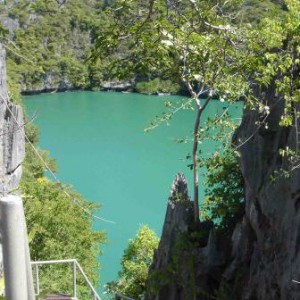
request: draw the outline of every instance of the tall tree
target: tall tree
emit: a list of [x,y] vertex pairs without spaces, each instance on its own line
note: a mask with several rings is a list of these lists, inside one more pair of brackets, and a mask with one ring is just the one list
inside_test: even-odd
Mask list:
[[126,77],[136,74],[145,74],[154,73],[181,81],[186,87],[193,101],[196,112],[193,135],[193,149],[192,153],[193,161],[194,187],[194,222],[199,223],[199,192],[198,163],[199,141],[201,137],[201,118],[206,108],[213,97],[234,101],[246,96],[249,86],[249,81],[242,69],[248,68],[245,60],[249,58],[249,50],[242,45],[245,38],[246,30],[233,25],[232,21],[235,17],[232,6],[237,5],[239,1],[203,1],[187,0],[183,1],[173,0],[153,0],[149,2],[135,0],[137,1],[117,1],[107,12],[115,22],[99,36],[94,56],[105,57],[107,53],[114,54],[111,66],[115,76]]

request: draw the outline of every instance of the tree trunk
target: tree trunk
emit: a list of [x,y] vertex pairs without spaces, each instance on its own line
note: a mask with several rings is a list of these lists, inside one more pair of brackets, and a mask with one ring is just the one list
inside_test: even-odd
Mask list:
[[199,132],[200,134],[199,129],[202,112],[203,111],[201,107],[197,107],[197,114],[194,126],[194,130],[193,151],[193,163],[194,193],[194,221],[196,225],[199,221],[199,185],[198,164],[198,152]]

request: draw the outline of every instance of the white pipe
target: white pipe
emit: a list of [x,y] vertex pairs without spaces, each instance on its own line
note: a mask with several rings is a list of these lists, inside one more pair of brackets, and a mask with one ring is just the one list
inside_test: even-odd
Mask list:
[[77,294],[76,281],[76,261],[74,261],[72,265],[73,265],[73,295],[75,299],[77,298]]
[[55,264],[72,263],[77,260],[73,259],[63,259],[61,260],[55,260],[39,261],[32,261],[31,264],[34,265],[40,265]]
[[36,271],[36,295],[37,297],[40,293],[39,278],[39,270],[38,265],[35,265]]
[[0,201],[1,221],[2,233],[3,255],[4,274],[5,282],[5,296],[7,300],[28,300],[27,281],[26,255],[25,246],[25,238],[24,215],[21,197],[10,195],[2,198]]

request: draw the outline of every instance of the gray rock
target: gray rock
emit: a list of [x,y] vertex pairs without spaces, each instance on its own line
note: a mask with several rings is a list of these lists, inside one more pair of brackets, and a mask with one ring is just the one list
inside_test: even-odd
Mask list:
[[22,172],[21,165],[25,156],[25,143],[24,124],[24,120],[22,108],[18,105],[15,105],[10,102],[8,98],[6,83],[5,51],[2,45],[0,45],[0,178],[1,176],[0,185],[0,196],[5,196],[10,191],[18,187]]
[[102,83],[101,88],[105,90],[125,91],[131,89],[132,89],[133,85],[132,82],[122,81],[106,81]]
[[[223,253],[218,249],[218,239],[214,230],[209,231],[211,226],[205,223],[200,224],[199,228],[193,228],[193,204],[188,195],[187,184],[183,175],[178,173],[173,183],[171,190],[171,195],[168,200],[167,210],[161,238],[158,248],[155,252],[153,262],[150,268],[149,275],[149,281],[147,285],[146,299],[161,300],[177,300],[194,299],[198,295],[202,295],[211,289],[210,284],[206,277],[208,273],[212,274],[213,280],[220,280],[221,273],[219,269],[225,262]],[[193,234],[207,234],[207,237],[193,237]],[[201,240],[203,244],[195,242]]]
[[[244,279],[241,299],[274,299],[291,300],[300,298],[300,286],[292,282],[293,279],[300,280],[300,271],[299,267],[300,259],[299,247],[300,243],[300,213],[299,209],[300,197],[300,170],[293,171],[290,178],[278,177],[274,183],[270,180],[275,171],[283,167],[288,167],[288,161],[279,155],[279,149],[288,146],[292,149],[296,146],[296,133],[294,127],[286,128],[279,126],[280,117],[283,111],[284,103],[278,99],[271,89],[265,95],[271,110],[270,115],[267,119],[268,129],[263,126],[259,127],[254,123],[262,118],[258,111],[245,111],[242,123],[235,136],[236,145],[252,136],[246,143],[240,147],[241,159],[241,167],[245,183],[246,208],[243,228],[237,229],[233,237],[234,263],[238,261],[248,262],[246,271],[248,275]],[[236,249],[242,249],[243,255],[239,254]],[[239,229],[240,233],[236,234]]]
[[14,35],[15,30],[19,28],[19,24],[18,20],[10,18],[11,17],[4,16],[0,16],[0,21],[4,28],[5,28],[9,31],[10,37],[13,37]]
[[[155,254],[153,263],[150,269],[150,279],[147,285],[146,300],[220,299],[237,300],[293,300],[300,299],[300,285],[292,280],[300,281],[300,172],[299,168],[291,172],[290,162],[279,154],[279,149],[287,147],[291,149],[300,148],[300,135],[295,131],[295,126],[288,127],[280,127],[279,123],[284,107],[283,102],[272,87],[259,98],[267,103],[270,108],[270,113],[267,117],[256,110],[245,110],[241,124],[234,136],[234,142],[241,154],[240,163],[245,185],[245,211],[242,221],[236,224],[235,229],[230,239],[217,236],[213,228],[210,231],[208,240],[198,244],[193,242],[188,251],[186,247],[178,249],[176,241],[183,233],[190,237],[189,242],[193,234],[201,232],[201,226],[192,230],[189,222],[191,210],[185,211],[180,203],[169,201],[162,237],[159,247]],[[273,183],[271,179],[275,173],[285,167],[290,173],[290,177],[278,176]],[[178,264],[175,269],[171,267],[175,256]],[[268,124],[267,128],[259,122],[265,118]],[[163,274],[166,278],[157,276]],[[167,273],[169,267],[172,271]]]

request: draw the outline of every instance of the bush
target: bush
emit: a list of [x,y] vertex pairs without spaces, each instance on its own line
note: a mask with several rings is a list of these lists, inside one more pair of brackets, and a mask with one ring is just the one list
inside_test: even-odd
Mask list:
[[141,299],[145,292],[145,286],[148,275],[148,270],[152,261],[154,251],[158,246],[158,242],[159,240],[155,233],[148,226],[144,225],[140,227],[140,228],[134,240],[129,240],[128,246],[124,252],[121,263],[122,268],[116,281],[108,283],[108,291],[111,293],[120,293],[136,300]]
[[149,81],[145,81],[139,82],[136,85],[136,90],[141,93],[150,94],[164,93],[168,93],[175,94],[179,92],[180,88],[180,86],[176,83],[175,83],[170,80],[164,80],[157,78],[154,79]]
[[237,221],[240,217],[244,207],[244,197],[243,178],[240,169],[238,159],[238,153],[233,151],[230,147],[221,154],[217,152],[212,157],[205,160],[203,164],[207,169],[207,175],[206,188],[205,192],[206,196],[202,209],[202,219],[213,219],[218,229],[230,232],[234,227]]

